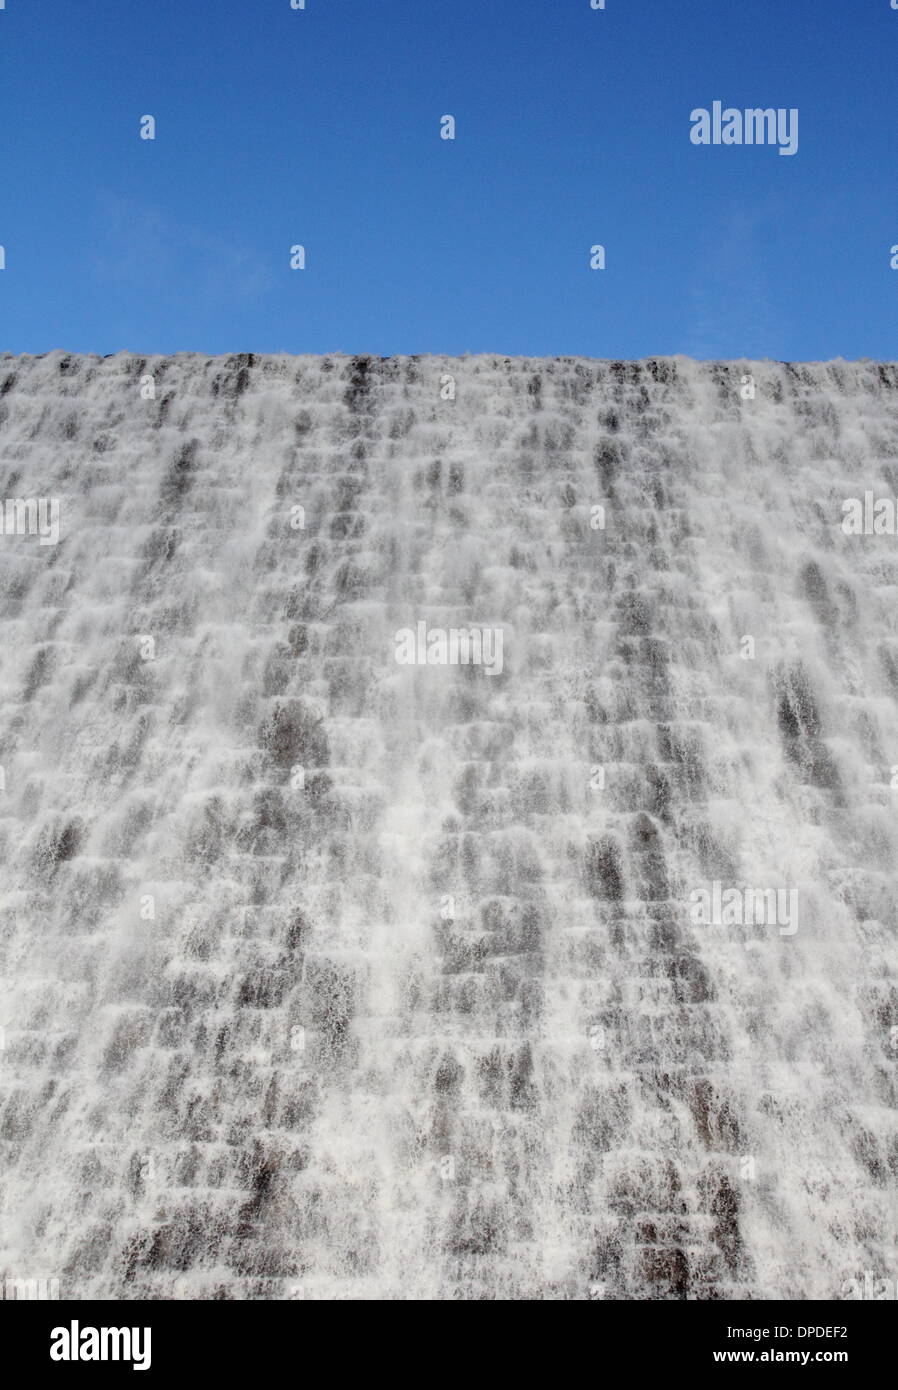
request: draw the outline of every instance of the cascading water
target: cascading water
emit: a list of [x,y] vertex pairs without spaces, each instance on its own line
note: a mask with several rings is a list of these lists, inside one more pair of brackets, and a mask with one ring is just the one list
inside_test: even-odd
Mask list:
[[[839,1299],[848,1279],[898,1278],[898,1008],[895,803],[898,759],[898,537],[843,530],[844,499],[898,496],[898,369],[865,362],[806,366],[471,358],[77,357],[0,357],[3,500],[59,499],[59,539],[29,533],[35,508],[8,509],[0,546],[3,892],[0,913],[0,1280],[58,1279],[60,1298]],[[397,660],[402,630],[418,641],[466,629],[470,662]],[[697,898],[747,893],[795,910],[697,921]],[[479,664],[472,634],[494,645]]]

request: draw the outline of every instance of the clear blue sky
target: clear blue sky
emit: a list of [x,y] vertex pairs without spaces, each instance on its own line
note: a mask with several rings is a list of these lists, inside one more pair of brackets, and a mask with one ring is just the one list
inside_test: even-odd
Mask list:
[[[7,0],[0,14],[0,237],[7,263],[0,275],[0,351],[297,352],[570,354],[622,358],[682,352],[699,357],[896,358],[898,272],[889,268],[889,248],[898,242],[898,12],[885,0],[611,0],[594,12],[588,0],[307,0],[304,12],[284,0]],[[787,158],[771,147],[695,147],[690,141],[690,112],[718,100],[729,106],[799,108],[799,153]],[[588,268],[593,243],[606,246],[606,270]],[[141,115],[157,119],[156,141],[139,139]],[[306,246],[307,269],[290,270],[292,244]],[[458,121],[455,142],[439,139],[444,113]]]

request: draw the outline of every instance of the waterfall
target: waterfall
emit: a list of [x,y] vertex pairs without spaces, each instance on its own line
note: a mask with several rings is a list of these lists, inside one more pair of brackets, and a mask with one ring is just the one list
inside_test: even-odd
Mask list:
[[876,528],[845,526],[846,502],[898,498],[898,368],[869,362],[809,364],[453,358],[68,356],[0,356],[0,441],[3,445],[0,991],[0,1280],[57,1279],[61,1299],[833,1299],[851,1279],[898,1277],[898,877],[898,539],[884,504]]

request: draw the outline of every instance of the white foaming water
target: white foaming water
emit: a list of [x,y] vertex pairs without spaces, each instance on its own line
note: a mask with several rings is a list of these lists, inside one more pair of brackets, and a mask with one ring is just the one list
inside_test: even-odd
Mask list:
[[[0,358],[4,499],[60,499],[60,542],[0,535],[3,892],[0,914],[0,1279],[58,1279],[60,1298],[838,1298],[847,1279],[898,1275],[898,1015],[894,765],[898,765],[898,537],[843,533],[843,499],[898,495],[898,369],[870,363],[807,366],[469,358]],[[501,631],[504,666],[399,665],[394,634],[417,625]],[[794,889],[798,929],[788,936],[771,920],[696,923],[690,894]],[[739,396],[749,370],[757,396]]]

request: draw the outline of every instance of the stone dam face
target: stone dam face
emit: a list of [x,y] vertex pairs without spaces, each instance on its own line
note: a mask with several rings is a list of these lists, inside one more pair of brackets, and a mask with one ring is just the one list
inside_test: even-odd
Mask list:
[[838,1299],[850,1279],[898,1277],[898,536],[898,369],[894,365],[345,357],[80,357],[0,357],[0,852],[0,1279],[57,1279],[61,1299]]

